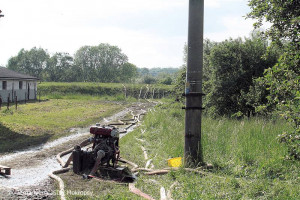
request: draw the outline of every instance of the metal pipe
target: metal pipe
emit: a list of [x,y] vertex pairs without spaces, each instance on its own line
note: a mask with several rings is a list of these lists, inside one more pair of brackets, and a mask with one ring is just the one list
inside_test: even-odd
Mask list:
[[202,147],[201,142],[201,125],[202,103],[202,79],[203,57],[203,32],[204,10],[204,0],[189,0],[189,16],[188,39],[188,58],[186,78],[185,97],[186,95],[185,130],[185,166],[188,167],[192,166],[196,166],[203,163]]

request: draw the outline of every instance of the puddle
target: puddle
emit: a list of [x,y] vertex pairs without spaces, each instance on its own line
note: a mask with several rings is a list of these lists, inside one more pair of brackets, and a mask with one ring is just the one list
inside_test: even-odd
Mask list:
[[8,188],[16,188],[24,186],[34,186],[39,184],[43,181],[48,178],[48,174],[53,171],[61,168],[57,161],[55,157],[53,157],[47,159],[43,161],[41,165],[35,167],[31,167],[20,169],[14,169],[12,170],[13,176],[9,176],[9,178],[5,178],[0,176],[0,184]]
[[18,151],[11,153],[8,154],[1,157],[0,158],[0,162],[1,162],[13,159],[20,156],[25,155],[37,153],[43,151],[48,150],[54,147],[65,143],[70,141],[75,140],[80,137],[81,137],[86,134],[86,135],[90,134],[88,132],[88,128],[84,128],[86,129],[84,132],[80,133],[73,134],[69,136],[63,137],[48,143],[46,143],[37,147],[35,147],[22,151]]

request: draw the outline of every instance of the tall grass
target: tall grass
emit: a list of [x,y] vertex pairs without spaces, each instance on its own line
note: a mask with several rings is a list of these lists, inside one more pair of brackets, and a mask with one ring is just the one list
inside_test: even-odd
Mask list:
[[[284,121],[270,121],[265,119],[259,118],[236,120],[223,118],[213,119],[203,116],[202,129],[202,142],[204,154],[204,161],[208,163],[212,163],[214,167],[208,176],[203,177],[182,171],[172,173],[167,176],[155,178],[162,184],[167,186],[176,180],[180,183],[174,192],[176,199],[297,199],[300,195],[300,163],[296,161],[286,160],[287,148],[279,143],[275,137],[279,134],[292,128]],[[162,168],[167,167],[167,159],[172,157],[183,156],[184,142],[184,111],[181,110],[181,105],[174,103],[166,105],[160,105],[147,114],[143,123],[137,130],[129,134],[121,140],[121,148],[123,156],[136,162],[141,166],[145,165],[143,154],[139,148],[139,145],[143,145],[148,151],[149,156],[152,160],[156,168]],[[148,177],[142,176],[139,182],[141,188],[145,184]],[[144,187],[145,191],[157,195],[150,187]],[[142,139],[147,141],[143,143],[134,138]],[[137,148],[130,148],[137,145]]]

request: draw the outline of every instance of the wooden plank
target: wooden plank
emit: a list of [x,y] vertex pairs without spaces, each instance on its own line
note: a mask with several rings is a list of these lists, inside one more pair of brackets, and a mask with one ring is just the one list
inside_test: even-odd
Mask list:
[[[6,175],[11,175],[11,168],[9,167],[0,165],[0,173],[2,173]],[[5,172],[2,172],[3,171]]]

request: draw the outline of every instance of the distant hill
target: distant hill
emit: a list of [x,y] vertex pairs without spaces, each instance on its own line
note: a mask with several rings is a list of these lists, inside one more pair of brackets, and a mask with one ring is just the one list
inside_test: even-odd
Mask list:
[[173,75],[179,71],[181,69],[177,68],[150,68],[152,69],[146,68],[138,68],[138,73],[142,76],[149,75],[153,77],[157,77],[161,74],[164,74]]

